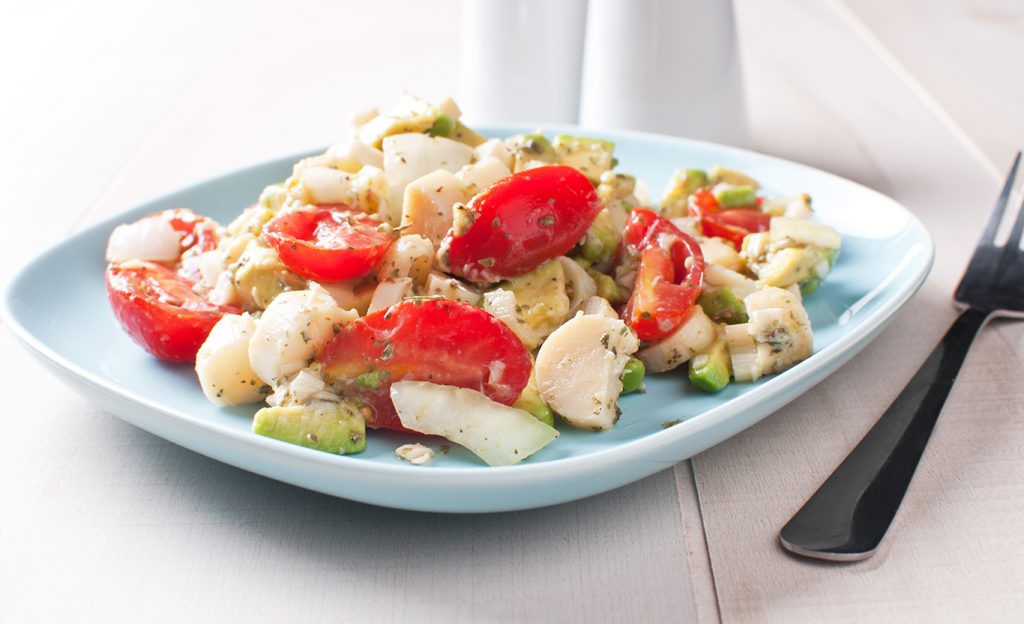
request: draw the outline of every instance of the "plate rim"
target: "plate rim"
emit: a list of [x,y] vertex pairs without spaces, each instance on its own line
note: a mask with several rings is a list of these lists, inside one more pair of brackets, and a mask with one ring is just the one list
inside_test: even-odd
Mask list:
[[[876,309],[861,317],[858,325],[796,366],[765,381],[756,392],[745,393],[662,430],[612,446],[572,456],[510,466],[432,466],[426,471],[422,467],[366,461],[355,456],[333,455],[253,434],[249,431],[230,428],[154,401],[129,388],[123,390],[81,367],[45,344],[21,323],[13,309],[13,299],[32,269],[76,240],[88,238],[122,223],[126,214],[140,212],[171,197],[253,169],[318,153],[313,149],[264,160],[220,172],[133,205],[57,241],[25,262],[6,283],[0,301],[0,314],[21,344],[58,368],[107,395],[139,408],[175,418],[214,435],[226,435],[236,442],[301,461],[334,466],[350,473],[399,476],[423,483],[443,479],[467,485],[485,481],[492,486],[533,479],[539,474],[557,470],[562,473],[584,473],[608,463],[618,463],[668,449],[697,433],[720,424],[753,405],[785,396],[786,390],[812,380],[818,370],[833,368],[821,378],[828,378],[843,361],[860,350],[857,345],[887,323],[924,284],[934,264],[935,248],[931,235],[918,218],[901,203],[865,185],[804,164],[746,149],[698,140],[636,131],[603,129],[561,124],[523,122],[512,124],[484,124],[478,129],[485,134],[506,133],[542,128],[546,131],[584,131],[638,140],[724,152],[773,164],[816,176],[841,185],[857,187],[907,219],[908,227],[916,231],[914,252],[904,258],[917,272],[899,282]],[[871,291],[885,292],[886,282],[896,274],[895,269]],[[777,407],[756,420],[761,420],[778,411]],[[916,259],[923,252],[926,258]]]

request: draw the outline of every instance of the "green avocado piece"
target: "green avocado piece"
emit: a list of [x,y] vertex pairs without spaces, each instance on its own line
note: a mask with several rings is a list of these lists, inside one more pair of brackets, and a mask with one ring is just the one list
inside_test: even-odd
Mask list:
[[509,139],[509,146],[512,150],[514,155],[514,172],[522,171],[528,162],[535,161],[553,163],[557,161],[556,154],[551,144],[540,131],[527,134],[517,135]]
[[821,279],[817,277],[812,277],[799,282],[799,286],[802,297],[810,294],[817,290],[821,283]]
[[248,309],[256,308],[266,309],[277,295],[288,290],[303,289],[306,285],[306,280],[287,269],[273,250],[254,240],[248,244],[234,268],[234,283],[244,306]]
[[599,183],[602,175],[613,168],[613,160],[614,142],[600,139],[559,134],[555,136],[552,144],[556,157],[556,161],[561,164],[572,166],[588,177],[595,184]]
[[824,253],[827,262],[830,270],[833,267],[838,258],[840,249],[827,249]]
[[458,120],[456,120],[448,137],[453,140],[467,145],[471,147],[476,147],[485,142],[488,138],[473,130]]
[[709,170],[709,184],[713,186],[722,183],[738,186],[752,186],[755,190],[759,188],[759,183],[751,177],[739,171],[716,165]]
[[707,290],[700,295],[698,303],[707,315],[716,323],[736,324],[745,323],[749,320],[743,303],[734,293],[731,288],[723,286]]
[[627,393],[639,391],[643,388],[643,382],[645,374],[645,367],[642,361],[632,356],[627,362],[623,370],[621,377],[623,384],[623,388],[622,393]]
[[607,171],[601,175],[599,184],[596,189],[599,197],[606,204],[614,200],[623,200],[633,195],[636,185],[636,178],[628,174],[611,171]]
[[745,207],[754,205],[756,198],[756,189],[751,186],[735,186],[722,184],[714,188],[714,197],[723,208]]
[[590,267],[585,267],[588,274],[594,279],[597,286],[597,295],[604,298],[612,305],[616,305],[625,301],[629,293],[624,293],[616,281],[610,276]]
[[524,274],[500,283],[499,287],[514,292],[516,300],[517,313],[525,324],[534,329],[549,327],[548,334],[568,317],[570,303],[566,290],[566,281],[564,269],[558,259],[553,259]]
[[314,405],[300,405],[269,407],[260,409],[255,415],[252,429],[254,433],[286,442],[334,454],[351,454],[363,451],[366,447],[365,423],[358,405],[345,401],[340,403],[320,402]]
[[581,242],[581,254],[583,258],[594,263],[604,262],[614,255],[619,245],[620,233],[615,227],[607,209],[602,209],[597,215]]
[[436,119],[426,132],[432,136],[450,137],[455,127],[455,122],[450,118],[440,113]]
[[661,213],[669,218],[688,216],[688,197],[699,189],[708,185],[708,175],[701,169],[677,169],[673,175],[669,183],[668,189],[662,199],[661,206]]
[[554,428],[554,413],[541,397],[532,371],[528,383],[523,390],[520,396],[513,405],[513,407],[524,410],[532,415],[540,421]]
[[730,358],[727,347],[723,338],[719,336],[706,350],[698,354],[690,361],[689,378],[692,384],[704,392],[717,392],[721,390],[729,383],[731,372]]

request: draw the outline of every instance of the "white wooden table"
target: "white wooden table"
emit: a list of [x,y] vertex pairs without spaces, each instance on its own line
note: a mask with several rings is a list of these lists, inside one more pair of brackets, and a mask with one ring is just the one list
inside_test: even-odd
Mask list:
[[[883,551],[867,562],[837,567],[790,558],[777,546],[777,530],[882,412],[954,317],[949,298],[1013,153],[1024,141],[1024,12],[1019,0],[774,0],[737,0],[754,148],[835,172],[894,196],[921,217],[936,239],[938,257],[928,283],[880,338],[829,380],[749,431],[668,471],[602,496],[553,508],[489,516],[444,516],[390,511],[310,493],[217,463],[142,432],[93,407],[60,385],[0,330],[0,379],[5,380],[4,434],[0,439],[0,621],[199,621],[648,622],[675,621],[1021,621],[1024,610],[1024,324],[995,323],[978,338]],[[323,144],[340,135],[349,114],[369,103],[388,103],[403,89],[434,99],[456,90],[459,7],[455,2],[218,1],[201,3],[7,0],[0,8],[0,170],[3,191],[0,286],[24,258],[88,223],[186,183],[259,160]]]

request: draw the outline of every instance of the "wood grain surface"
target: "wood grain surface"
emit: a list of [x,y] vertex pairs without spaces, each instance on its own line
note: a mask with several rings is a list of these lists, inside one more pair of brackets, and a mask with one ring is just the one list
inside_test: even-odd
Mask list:
[[[506,622],[1015,621],[1024,613],[1024,385],[1024,324],[997,323],[983,332],[955,388],[890,538],[874,560],[847,566],[814,564],[788,556],[777,546],[777,530],[885,409],[953,318],[950,295],[984,220],[1012,151],[1024,142],[1022,83],[998,78],[1024,75],[1024,19],[1019,3],[1006,1],[736,0],[755,149],[833,171],[893,196],[922,218],[937,242],[938,260],[927,284],[875,343],[820,386],[748,431],[671,470],[593,499],[542,510],[485,516],[410,514],[334,499],[255,476],[184,450],[106,415],[63,387],[0,330],[0,374],[17,388],[7,393],[8,434],[0,437],[0,621],[167,622],[341,621]],[[67,0],[45,4],[25,0],[0,6],[0,168],[5,196],[0,286],[24,258],[82,226],[187,183],[264,159],[321,145],[341,136],[351,114],[368,104],[387,104],[404,89],[434,99],[458,90],[459,2],[216,1],[201,4]]]

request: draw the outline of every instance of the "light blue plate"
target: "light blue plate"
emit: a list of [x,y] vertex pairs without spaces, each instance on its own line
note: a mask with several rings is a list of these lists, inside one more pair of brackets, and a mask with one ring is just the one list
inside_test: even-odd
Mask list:
[[[164,364],[146,354],[122,332],[108,308],[103,280],[105,243],[113,226],[158,210],[184,206],[226,222],[254,200],[265,185],[286,178],[300,154],[223,175],[150,202],[79,233],[33,260],[11,281],[3,299],[4,313],[19,340],[62,379],[101,407],[135,425],[189,449],[252,472],[331,495],[396,508],[445,512],[489,512],[539,507],[594,495],[643,478],[704,450],[751,426],[820,382],[871,341],[923,282],[933,261],[933,244],[922,224],[894,201],[872,190],[818,170],[755,153],[704,143],[636,133],[596,133],[615,142],[621,169],[645,180],[657,195],[676,167],[720,164],[745,171],[766,184],[768,191],[783,194],[811,193],[819,219],[837,228],[844,238],[840,259],[823,286],[806,300],[815,334],[815,355],[785,373],[753,383],[732,384],[719,395],[701,394],[690,386],[682,371],[647,378],[647,392],[622,398],[622,417],[614,430],[598,433],[561,428],[561,438],[519,466],[490,468],[458,446],[422,468],[395,459],[393,450],[413,436],[371,431],[367,451],[356,456],[334,456],[251,434],[252,407],[223,409],[206,402],[190,366]],[[521,128],[484,128],[487,135],[508,136]]]

